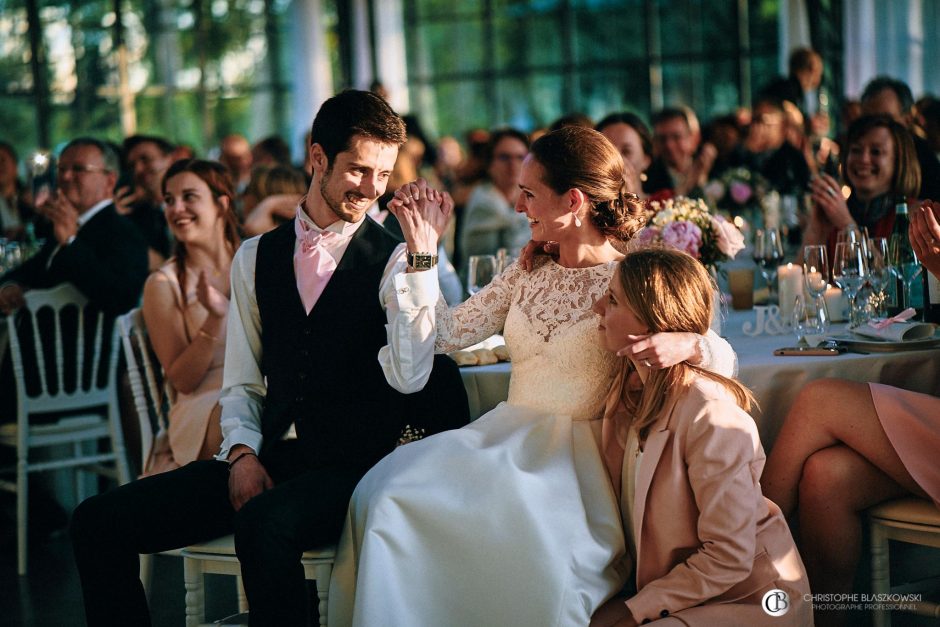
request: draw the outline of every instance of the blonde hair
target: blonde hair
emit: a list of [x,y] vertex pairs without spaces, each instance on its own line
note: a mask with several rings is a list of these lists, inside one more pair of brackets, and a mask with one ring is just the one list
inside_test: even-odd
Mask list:
[[[713,313],[714,283],[702,264],[685,253],[670,248],[650,248],[630,252],[619,262],[617,275],[626,298],[626,305],[651,332],[688,332],[703,335],[708,332]],[[622,393],[624,403],[632,420],[631,426],[636,429],[641,439],[645,439],[649,429],[675,397],[685,391],[696,374],[722,384],[731,394],[742,409],[748,411],[754,402],[751,392],[739,382],[683,362],[670,367],[650,371],[642,390],[636,394]]]

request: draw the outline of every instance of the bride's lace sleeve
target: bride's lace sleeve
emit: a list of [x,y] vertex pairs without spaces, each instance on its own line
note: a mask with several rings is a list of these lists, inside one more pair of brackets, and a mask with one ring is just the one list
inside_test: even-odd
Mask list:
[[490,284],[461,304],[449,309],[442,299],[438,301],[435,312],[436,328],[435,353],[447,353],[470,346],[502,331],[510,306],[514,286],[524,272],[517,262],[512,264],[501,274],[493,279]]
[[700,337],[698,345],[701,356],[701,361],[698,365],[707,370],[731,378],[737,376],[738,362],[735,351],[727,341],[719,336],[715,331],[710,329],[706,335]]

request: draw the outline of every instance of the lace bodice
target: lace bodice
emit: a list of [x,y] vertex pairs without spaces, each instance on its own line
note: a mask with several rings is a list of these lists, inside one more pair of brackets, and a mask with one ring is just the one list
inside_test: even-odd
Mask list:
[[547,259],[539,259],[535,270],[528,274],[517,264],[512,265],[486,288],[464,303],[452,309],[439,307],[436,312],[438,330],[435,348],[438,352],[448,352],[465,347],[502,331],[512,356],[512,371],[508,402],[552,413],[571,415],[575,419],[600,418],[606,395],[617,365],[617,358],[602,348],[597,330],[598,318],[591,310],[592,305],[606,290],[615,266],[615,262],[589,268],[565,268]]

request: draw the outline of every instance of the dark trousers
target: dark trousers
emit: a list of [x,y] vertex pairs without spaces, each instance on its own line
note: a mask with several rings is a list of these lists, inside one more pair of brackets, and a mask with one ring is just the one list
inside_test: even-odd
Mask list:
[[139,576],[139,554],[161,552],[233,533],[250,608],[251,625],[305,625],[309,622],[307,597],[300,557],[303,551],[334,543],[339,537],[350,496],[367,468],[359,466],[311,466],[297,441],[278,442],[261,460],[276,486],[252,499],[236,513],[228,500],[228,464],[216,461],[197,461],[170,472],[138,480],[86,500],[74,512],[71,529],[74,552],[82,584],[87,622],[92,627],[103,625],[150,625],[149,611]]

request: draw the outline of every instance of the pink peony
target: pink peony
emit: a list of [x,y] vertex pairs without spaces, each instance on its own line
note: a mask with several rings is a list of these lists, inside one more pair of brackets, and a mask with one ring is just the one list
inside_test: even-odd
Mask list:
[[753,195],[753,189],[747,184],[739,181],[735,181],[730,184],[729,191],[730,194],[735,203],[742,205],[746,203]]
[[733,259],[737,253],[745,247],[743,235],[737,227],[731,222],[719,215],[710,217],[712,228],[716,235],[716,245],[720,252],[728,256],[729,259]]
[[696,258],[700,257],[699,250],[702,243],[702,233],[699,227],[692,222],[680,221],[669,223],[662,229],[662,239],[665,244],[669,246],[685,252]]

